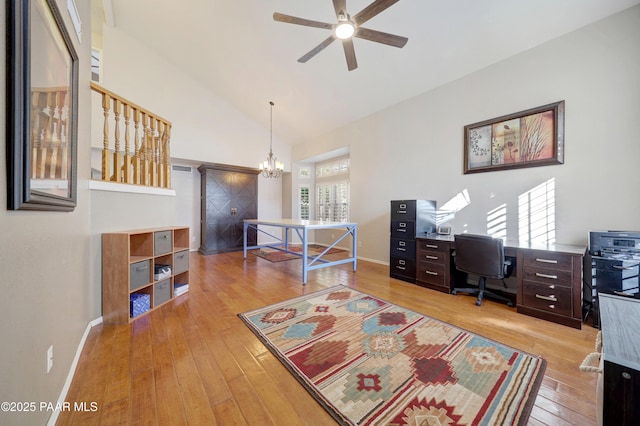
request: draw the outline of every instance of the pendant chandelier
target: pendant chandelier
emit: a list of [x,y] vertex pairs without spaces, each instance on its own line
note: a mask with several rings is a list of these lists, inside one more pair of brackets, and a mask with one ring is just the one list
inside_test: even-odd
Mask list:
[[284,170],[284,166],[283,163],[277,161],[277,158],[273,155],[272,148],[273,130],[272,132],[273,125],[272,121],[273,115],[273,108],[274,104],[271,100],[270,103],[270,147],[269,153],[266,160],[259,164],[259,169],[262,175],[266,178],[279,178]]

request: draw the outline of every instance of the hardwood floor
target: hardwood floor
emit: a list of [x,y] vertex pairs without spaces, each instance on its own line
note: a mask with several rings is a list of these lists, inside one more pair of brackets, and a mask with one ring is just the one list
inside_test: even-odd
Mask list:
[[72,406],[76,402],[96,403],[98,408],[95,412],[70,411],[60,413],[57,425],[155,424],[160,425],[327,425],[336,423],[239,319],[237,314],[337,284],[343,284],[527,352],[542,355],[549,363],[529,421],[529,425],[595,425],[596,374],[582,373],[578,368],[585,356],[593,350],[597,330],[588,325],[579,330],[518,314],[512,308],[487,300],[478,308],[472,296],[448,295],[389,278],[387,266],[361,261],[355,274],[345,265],[310,272],[308,285],[301,286],[301,260],[273,263],[250,254],[245,261],[240,252],[206,256],[191,253],[190,292],[128,325],[99,325],[91,329],[66,399]]

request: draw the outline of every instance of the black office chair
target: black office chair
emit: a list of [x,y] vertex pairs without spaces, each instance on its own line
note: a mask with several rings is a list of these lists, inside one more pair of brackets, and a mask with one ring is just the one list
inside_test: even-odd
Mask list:
[[502,302],[506,302],[508,306],[512,307],[513,303],[507,298],[492,292],[486,289],[486,279],[489,278],[501,279],[505,285],[504,279],[510,275],[512,270],[510,261],[505,259],[504,249],[502,240],[483,235],[462,234],[454,236],[455,242],[455,265],[457,270],[472,274],[479,275],[478,288],[454,288],[451,294],[456,294],[459,292],[477,294],[476,305],[481,306],[483,298],[487,296]]

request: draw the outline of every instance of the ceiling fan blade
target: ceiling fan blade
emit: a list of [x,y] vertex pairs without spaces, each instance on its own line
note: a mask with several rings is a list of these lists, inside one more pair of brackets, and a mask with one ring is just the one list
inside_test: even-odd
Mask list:
[[333,0],[334,9],[336,14],[336,18],[340,18],[340,13],[344,14],[346,19],[347,12],[346,9],[346,0]]
[[400,0],[376,0],[370,4],[353,17],[353,20],[358,26],[366,22],[388,8]]
[[332,35],[326,39],[303,56],[297,60],[299,61],[297,62],[304,63],[305,63],[325,48],[335,40],[335,37]]
[[408,38],[400,36],[378,31],[360,27],[358,27],[356,31],[354,36],[359,38],[400,48],[404,47],[408,40]]
[[355,51],[352,39],[346,39],[342,41],[349,72],[357,68],[357,59],[356,61]]
[[296,17],[275,12],[273,15],[273,20],[286,23],[294,24],[311,27],[328,29],[331,30],[333,29],[333,24],[325,23]]

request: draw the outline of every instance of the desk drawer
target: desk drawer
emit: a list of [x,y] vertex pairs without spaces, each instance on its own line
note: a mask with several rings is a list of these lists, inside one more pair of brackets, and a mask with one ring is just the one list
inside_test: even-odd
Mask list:
[[572,255],[547,251],[531,250],[533,251],[526,251],[524,255],[524,266],[532,266],[551,269],[571,271],[573,266],[572,261]]
[[448,252],[446,253],[441,251],[420,250],[418,254],[417,261],[422,261],[443,265],[446,263],[445,256],[449,256]]
[[552,269],[548,269],[537,267],[524,266],[524,280],[534,281],[547,284],[570,287],[572,286],[572,272],[570,271]]
[[394,257],[398,257],[406,259],[415,259],[415,240],[411,239],[402,239],[390,238],[390,256]]
[[523,305],[530,308],[540,309],[560,315],[571,316],[571,298],[572,296],[570,287],[554,286],[553,287],[547,284],[538,283],[524,280],[523,283]]
[[428,239],[418,239],[417,248],[419,250],[435,251],[439,252],[448,253],[450,248],[450,243],[448,242],[434,240]]
[[417,280],[427,282],[436,285],[441,286],[445,286],[445,277],[446,279],[445,269],[444,265],[435,263],[420,261],[418,265],[417,272]]

